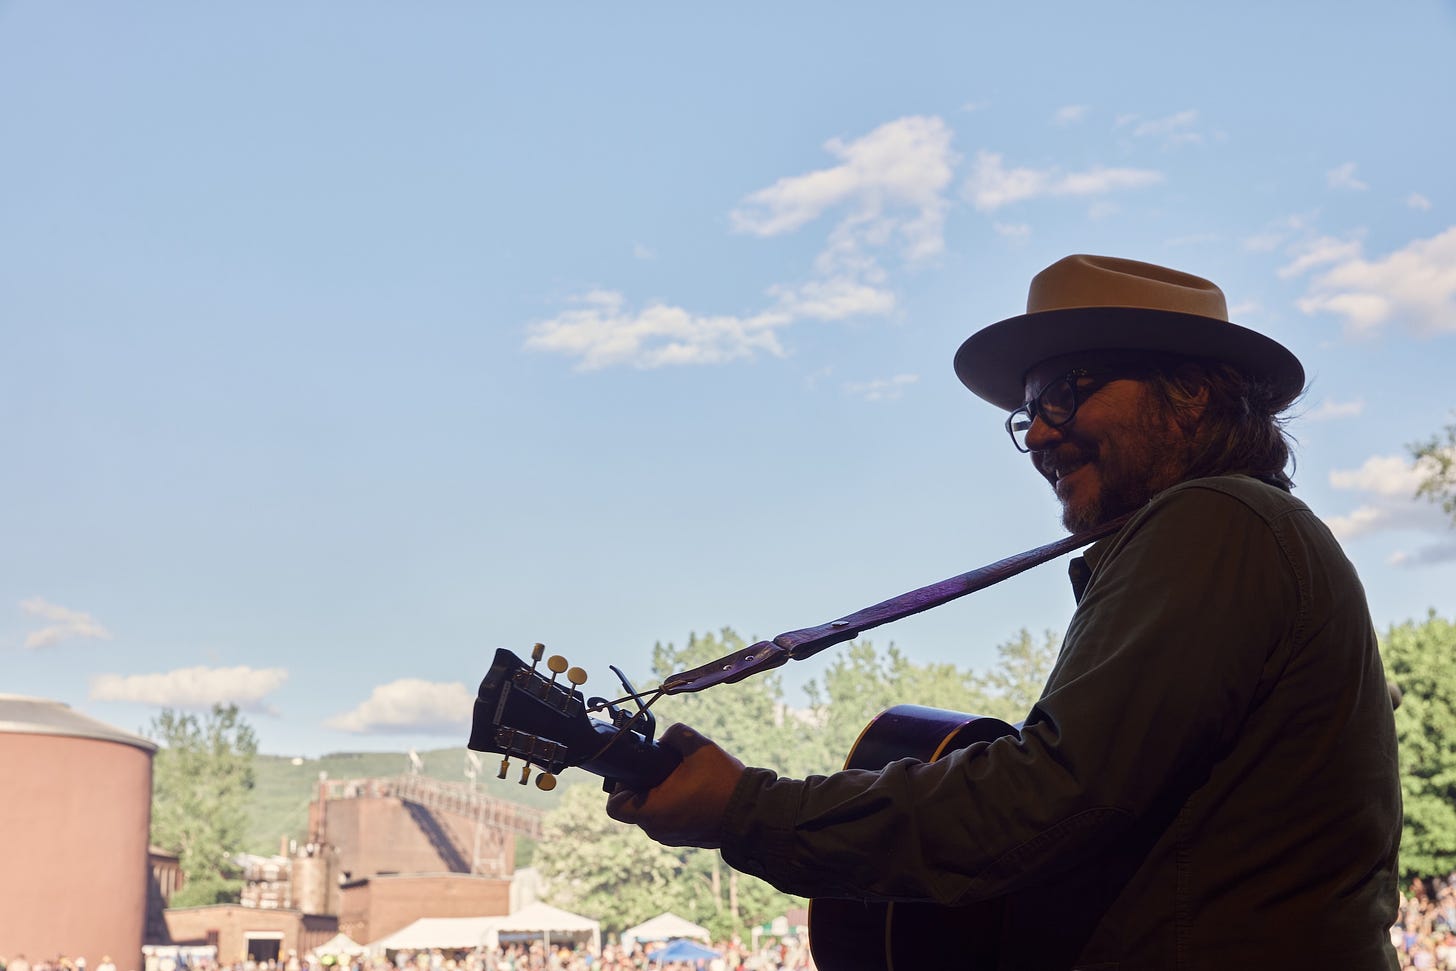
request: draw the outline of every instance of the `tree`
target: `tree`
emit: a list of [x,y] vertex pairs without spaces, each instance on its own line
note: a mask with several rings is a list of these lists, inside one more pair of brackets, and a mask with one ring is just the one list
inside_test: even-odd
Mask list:
[[[1016,639],[998,647],[998,666],[982,676],[947,663],[914,664],[892,645],[881,654],[869,641],[850,642],[837,651],[820,681],[808,683],[809,708],[797,711],[786,703],[781,675],[773,670],[730,686],[660,699],[652,709],[662,727],[678,720],[690,724],[750,764],[769,766],[792,777],[830,772],[840,767],[866,724],[886,707],[905,702],[1020,721],[1038,696],[1056,656],[1057,638],[1049,632],[1039,644],[1024,629]],[[672,910],[708,927],[720,938],[768,921],[802,902],[725,866],[718,851],[660,847],[639,830],[616,823],[605,815],[600,785],[579,785],[566,791],[559,807],[547,816],[536,863],[550,884],[553,901],[597,917],[608,931],[619,931],[665,910]],[[715,635],[691,635],[684,647],[658,643],[653,652],[653,676],[658,679],[739,651],[748,643],[727,627]]]
[[[689,724],[748,763],[775,767],[791,774],[800,772],[803,758],[804,726],[786,704],[782,675],[771,670],[733,685],[722,685],[706,691],[662,698],[653,708],[661,728],[678,721]],[[724,628],[716,635],[691,635],[683,647],[659,643],[653,649],[653,676],[660,681],[675,672],[699,666],[748,647],[748,642],[730,628]]]
[[997,646],[997,665],[975,679],[975,683],[990,699],[982,713],[1010,722],[1022,721],[1040,696],[1056,662],[1060,647],[1061,636],[1050,630],[1044,631],[1041,643],[1034,642],[1029,631],[1022,629],[1014,640]]
[[152,844],[178,854],[185,885],[171,899],[171,906],[193,906],[238,901],[242,884],[230,859],[244,844],[246,829],[246,798],[254,783],[253,759],[257,751],[256,737],[235,706],[216,705],[203,718],[166,709],[151,723],[147,735],[160,745],[153,764]]
[[1444,430],[1428,439],[1409,445],[1412,456],[1415,460],[1420,479],[1416,494],[1439,504],[1456,526],[1456,421],[1445,426]]
[[1456,680],[1450,676],[1451,660],[1456,654],[1456,626],[1431,611],[1424,623],[1407,622],[1390,628],[1381,644],[1387,676],[1401,691],[1401,702],[1395,713],[1401,765],[1401,779],[1405,818],[1401,849],[1401,867],[1405,877],[1444,875],[1456,870]]

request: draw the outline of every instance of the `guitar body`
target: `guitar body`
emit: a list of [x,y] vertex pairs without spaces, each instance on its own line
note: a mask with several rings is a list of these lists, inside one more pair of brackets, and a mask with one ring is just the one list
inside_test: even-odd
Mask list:
[[[925,903],[885,903],[840,899],[812,899],[809,911],[810,948],[820,971],[924,971],[928,969],[992,969],[997,966],[1002,919],[1000,902],[992,900],[964,907],[949,907]],[[908,757],[928,762],[971,744],[1016,734],[1016,728],[1000,720],[914,705],[900,705],[886,710],[865,728],[846,761],[845,768],[879,769],[896,760]]]

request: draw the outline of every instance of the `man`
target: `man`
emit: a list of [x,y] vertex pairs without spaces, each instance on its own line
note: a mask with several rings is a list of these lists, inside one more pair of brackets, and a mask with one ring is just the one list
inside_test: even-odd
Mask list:
[[792,781],[743,764],[684,725],[669,729],[662,741],[684,755],[681,767],[650,793],[615,792],[607,811],[667,844],[721,847],[730,865],[805,896],[961,904],[997,898],[1003,901],[1001,968],[1394,968],[1388,928],[1395,915],[1400,802],[1391,705],[1360,580],[1325,526],[1289,493],[1289,452],[1279,415],[1300,395],[1305,374],[1296,357],[1273,340],[1228,322],[1223,292],[1206,280],[1147,263],[1074,255],[1044,270],[1032,282],[1027,312],[972,334],[955,356],[956,373],[973,393],[1007,411],[1010,436],[1056,492],[1069,530],[1132,517],[1070,564],[1076,603],[1054,671],[1019,735],[973,744],[932,762],[900,760],[885,767]]

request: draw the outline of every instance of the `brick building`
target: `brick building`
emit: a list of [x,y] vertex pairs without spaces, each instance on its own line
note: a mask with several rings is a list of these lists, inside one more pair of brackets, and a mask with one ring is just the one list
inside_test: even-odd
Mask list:
[[413,775],[393,779],[321,780],[310,808],[308,840],[282,857],[251,859],[243,906],[172,909],[165,913],[168,940],[155,943],[216,945],[220,962],[266,959],[275,948],[285,960],[291,950],[301,954],[340,931],[363,943],[376,940],[422,917],[502,916],[509,913],[516,835],[540,836],[541,812],[488,796],[470,786]]

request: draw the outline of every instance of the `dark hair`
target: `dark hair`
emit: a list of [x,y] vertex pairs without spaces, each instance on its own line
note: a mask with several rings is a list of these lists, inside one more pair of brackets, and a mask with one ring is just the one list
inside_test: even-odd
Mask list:
[[1241,473],[1262,478],[1288,490],[1293,488],[1291,473],[1295,466],[1292,448],[1295,439],[1284,429],[1289,417],[1284,413],[1293,402],[1267,382],[1256,379],[1223,362],[1199,359],[1165,360],[1154,367],[1146,380],[1151,391],[1177,421],[1197,405],[1200,394],[1206,389],[1207,399],[1192,436],[1188,478]]

